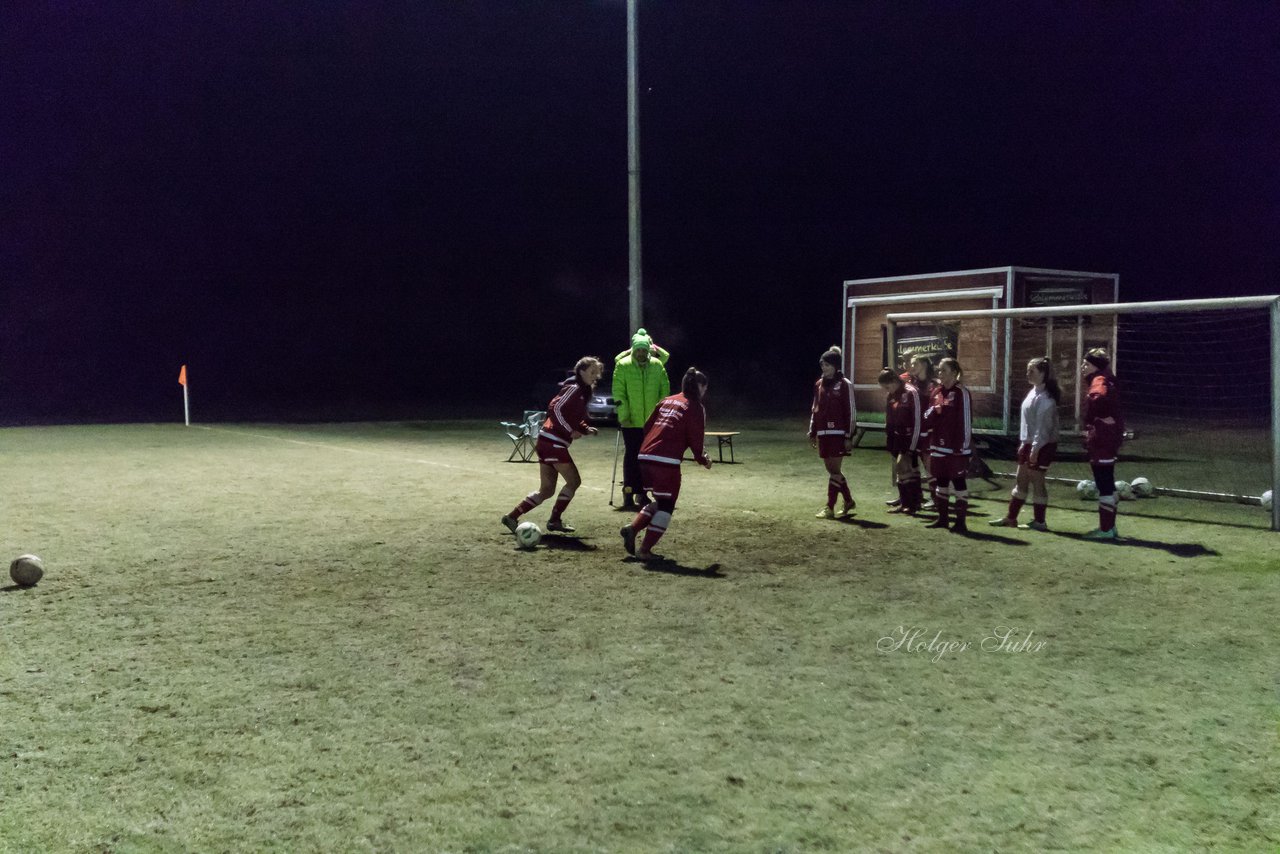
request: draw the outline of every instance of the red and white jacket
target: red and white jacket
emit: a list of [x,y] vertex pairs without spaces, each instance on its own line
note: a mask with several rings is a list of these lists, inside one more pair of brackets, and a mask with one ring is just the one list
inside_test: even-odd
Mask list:
[[971,399],[969,390],[959,382],[948,389],[940,384],[934,390],[931,405],[924,416],[924,425],[929,429],[932,455],[936,457],[949,456],[967,456],[972,454]]
[[886,434],[909,442],[909,450],[914,451],[918,448],[922,432],[922,409],[920,395],[915,385],[906,381],[896,392],[888,394],[886,404]]
[[[1114,455],[1122,444],[1125,426],[1122,415],[1116,378],[1109,371],[1097,371],[1092,375],[1084,402],[1083,420],[1085,447],[1093,454]],[[1107,418],[1113,419],[1113,423],[1108,424],[1103,421]]]
[[645,426],[645,436],[637,458],[646,462],[680,466],[685,448],[689,449],[699,463],[705,464],[709,461],[704,452],[705,410],[701,403],[691,401],[681,393],[661,399]]
[[812,439],[823,436],[838,436],[851,437],[853,433],[856,417],[852,382],[838,371],[829,382],[819,378],[815,383],[815,387],[808,436]]
[[573,440],[573,432],[584,435],[591,430],[586,418],[586,406],[591,394],[591,388],[581,383],[575,376],[566,380],[548,405],[548,413],[538,437],[545,438],[555,444],[567,447]]

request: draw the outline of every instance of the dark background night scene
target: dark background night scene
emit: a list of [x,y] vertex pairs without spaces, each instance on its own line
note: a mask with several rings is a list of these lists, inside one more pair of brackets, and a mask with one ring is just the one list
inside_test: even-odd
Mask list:
[[[482,416],[505,419],[547,401],[533,398],[540,377],[590,353],[610,359],[627,345],[626,19],[624,2],[367,2],[6,3],[0,14],[0,276],[0,422],[181,420],[180,364],[189,364],[193,420]],[[1122,300],[1251,295],[1280,291],[1280,6],[1274,3],[909,3],[641,1],[639,11],[645,327],[673,354],[672,377],[694,363],[711,373],[713,410],[806,413],[818,355],[840,337],[842,280],[1011,265],[1119,273]]]

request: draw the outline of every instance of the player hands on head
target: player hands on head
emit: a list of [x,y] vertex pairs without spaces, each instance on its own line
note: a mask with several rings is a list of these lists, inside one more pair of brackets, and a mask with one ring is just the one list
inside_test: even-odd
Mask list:
[[[821,375],[815,383],[809,426],[808,436],[811,446],[817,449],[828,474],[826,506],[816,514],[818,519],[850,518],[854,513],[856,505],[842,471],[843,458],[851,453],[853,429],[856,422],[852,383],[842,373],[842,352],[838,346],[832,346],[821,355],[819,364]],[[835,510],[837,496],[843,497],[843,509],[837,514]]]
[[889,512],[913,515],[920,510],[923,499],[918,462],[922,430],[922,406],[917,386],[886,367],[878,377],[878,383],[886,395],[886,416],[885,421],[886,447],[893,461],[895,482],[898,490],[898,500],[890,503]]
[[[707,395],[708,379],[704,373],[691,366],[682,379],[681,392],[663,399],[656,407],[645,426],[643,439],[638,456],[643,487],[653,497],[620,532],[627,552],[641,560],[662,560],[652,549],[668,529],[681,486],[681,462],[685,449],[690,450],[698,463],[709,469],[712,463],[704,450],[704,440],[706,417],[703,402]],[[636,538],[642,530],[644,537],[640,547],[636,548]]]
[[1081,367],[1081,375],[1089,381],[1083,409],[1084,442],[1099,494],[1098,503],[1099,526],[1083,536],[1090,540],[1115,540],[1119,537],[1116,523],[1118,504],[1116,495],[1115,464],[1124,434],[1124,422],[1121,411],[1117,380],[1112,372],[1109,355],[1104,348],[1093,348],[1085,354]]
[[937,484],[935,501],[938,517],[928,528],[947,529],[950,523],[950,499],[955,498],[956,521],[951,529],[954,533],[968,534],[966,519],[968,506],[967,475],[970,458],[972,454],[971,399],[969,391],[961,382],[962,368],[955,358],[948,357],[941,360],[938,366],[939,387],[935,392],[923,421],[930,431],[931,449],[931,470]]
[[558,476],[563,476],[565,483],[553,507],[547,526],[547,531],[574,532],[575,528],[563,521],[563,514],[581,483],[581,477],[568,449],[572,441],[585,435],[595,435],[598,431],[587,422],[586,407],[593,389],[603,373],[603,362],[596,356],[584,356],[576,363],[573,376],[566,379],[548,405],[546,419],[537,438],[536,451],[539,462],[540,485],[538,490],[529,494],[508,514],[501,517],[501,522],[514,533],[520,517],[539,505],[554,494]]

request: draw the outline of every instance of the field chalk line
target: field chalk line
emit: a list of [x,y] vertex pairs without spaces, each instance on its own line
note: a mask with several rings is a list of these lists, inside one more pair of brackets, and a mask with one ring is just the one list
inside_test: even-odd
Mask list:
[[[244,430],[204,425],[190,425],[194,428],[215,432],[223,432],[239,436],[271,440],[304,446],[391,459],[454,470],[479,475],[490,475],[494,473],[421,458],[409,457],[394,453],[351,447],[323,442],[304,440],[269,434],[263,434]],[[578,490],[586,489],[603,493],[604,488],[583,484]]]

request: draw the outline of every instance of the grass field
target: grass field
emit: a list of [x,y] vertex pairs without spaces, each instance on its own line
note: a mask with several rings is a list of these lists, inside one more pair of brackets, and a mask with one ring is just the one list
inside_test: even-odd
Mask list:
[[[1280,609],[1280,540],[1256,508],[1164,500],[1122,504],[1120,545],[1078,540],[1096,522],[1091,505],[1055,488],[1049,534],[990,528],[978,517],[968,539],[883,513],[888,471],[883,451],[860,448],[847,466],[860,508],[854,523],[815,521],[826,479],[798,424],[742,421],[735,466],[689,467],[671,530],[659,549],[675,560],[653,568],[626,560],[616,530],[627,517],[607,507],[613,434],[574,444],[585,482],[567,516],[580,532],[522,553],[497,519],[536,485],[535,466],[503,463],[510,447],[495,423],[65,427],[0,430],[6,490],[0,533],[5,555],[38,552],[49,570],[36,588],[0,590],[0,852],[364,851],[1265,851],[1280,847],[1280,670],[1274,625]],[[1007,481],[975,504],[980,513],[1002,513]]]

